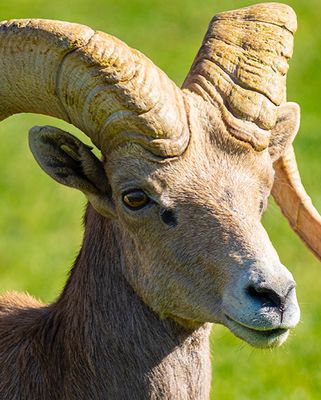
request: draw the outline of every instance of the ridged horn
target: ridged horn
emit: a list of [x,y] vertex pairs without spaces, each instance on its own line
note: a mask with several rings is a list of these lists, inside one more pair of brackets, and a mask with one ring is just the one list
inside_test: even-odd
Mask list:
[[114,37],[78,24],[56,21],[32,19],[5,21],[0,24],[0,121],[15,113],[28,112],[50,115],[64,120],[76,126],[89,136],[95,145],[103,151],[108,151],[115,146],[127,140],[137,142],[158,156],[175,156],[181,154],[187,146],[189,139],[189,133],[183,94],[175,84],[146,57]]
[[[276,3],[264,3],[233,11],[220,13],[212,19],[205,37],[184,84],[183,88],[198,94],[220,112],[225,126],[225,133],[243,142],[247,142],[257,151],[262,151],[268,147],[270,140],[270,133],[276,123],[279,106],[286,102],[286,78],[288,63],[293,51],[293,36],[297,27],[296,15],[288,5]],[[321,218],[302,185],[295,159],[293,148],[292,147],[274,164],[276,173],[272,194],[293,228],[312,251],[321,259]]]
[[276,173],[272,194],[277,203],[280,207],[283,213],[290,223],[293,229],[321,261],[321,217],[318,212],[314,207],[301,182],[300,176],[297,165],[294,152],[292,145],[287,153],[277,161],[274,165]]
[[200,95],[214,106],[219,108],[227,133],[242,141],[248,143],[258,152],[268,147],[270,136],[270,130],[275,126],[277,115],[277,107],[286,100],[286,75],[288,68],[288,61],[292,55],[293,45],[293,34],[296,29],[296,16],[292,9],[284,4],[270,3],[264,3],[233,11],[224,12],[215,16],[210,23],[208,30],[190,71],[182,87]]

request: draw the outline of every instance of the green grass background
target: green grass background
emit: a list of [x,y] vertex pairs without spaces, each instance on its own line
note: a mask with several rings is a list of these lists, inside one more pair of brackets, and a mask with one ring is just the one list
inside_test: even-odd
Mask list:
[[[0,290],[27,291],[45,301],[53,301],[62,288],[68,271],[79,249],[82,235],[81,218],[86,201],[80,193],[58,185],[43,173],[32,158],[27,145],[27,130],[35,124],[53,124],[75,133],[76,129],[52,118],[27,114],[12,117],[0,124],[0,233]],[[264,223],[283,262],[293,272],[298,284],[298,295],[302,310],[302,321],[289,340],[282,348],[271,351],[254,350],[233,336],[225,327],[214,326],[212,337],[213,371],[212,398],[224,400],[234,399],[287,400],[321,399],[321,266],[293,234],[276,205],[272,202],[264,217]],[[253,4],[255,1],[209,0],[59,0],[52,1],[37,0],[2,0],[0,6],[0,19],[35,17],[66,20],[82,23],[115,35],[146,54],[176,82],[181,84],[187,72],[211,18],[217,12]],[[299,27],[295,42],[295,51],[288,78],[288,98],[299,103],[302,109],[301,130],[295,142],[295,146],[303,180],[317,207],[321,211],[321,106],[320,102],[321,82],[321,2],[317,0],[291,0],[287,2],[297,11]]]

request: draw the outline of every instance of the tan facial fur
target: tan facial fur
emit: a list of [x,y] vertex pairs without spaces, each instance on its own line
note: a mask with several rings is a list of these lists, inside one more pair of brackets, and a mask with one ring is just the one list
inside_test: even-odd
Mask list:
[[[293,328],[299,320],[298,306],[294,296],[289,307],[289,319],[282,325],[280,315],[267,307],[261,313],[251,303],[251,298],[246,299],[246,288],[253,282],[261,281],[268,285],[278,281],[281,286],[294,284],[293,278],[281,264],[260,221],[273,184],[274,172],[269,150],[257,154],[237,144],[230,138],[223,139],[221,147],[207,135],[200,135],[199,124],[192,133],[189,148],[182,156],[169,160],[150,160],[138,145],[128,145],[115,150],[104,164],[110,180],[117,216],[125,251],[124,255],[125,275],[135,290],[154,311],[163,317],[171,317],[187,325],[208,322],[218,322],[231,326],[227,314],[254,328],[263,329]],[[132,189],[141,189],[151,198],[150,204],[137,211],[129,210],[122,200],[122,194]],[[252,339],[232,328],[236,334],[256,345],[265,345],[264,339]],[[238,297],[244,308],[237,310],[231,305],[233,296]],[[279,342],[274,337],[273,346]]]

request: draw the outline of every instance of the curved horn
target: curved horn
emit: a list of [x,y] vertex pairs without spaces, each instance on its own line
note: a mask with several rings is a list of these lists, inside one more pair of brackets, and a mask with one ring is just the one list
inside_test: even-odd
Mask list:
[[[293,35],[297,28],[296,16],[293,10],[285,4],[271,3],[263,3],[238,10],[221,13],[213,18],[198,54],[182,87],[198,94],[221,113],[226,133],[243,142],[249,143],[255,150],[260,151],[268,147],[270,139],[270,132],[276,124],[279,106],[286,101],[286,75],[288,68],[288,60],[292,57],[293,45]],[[272,194],[295,231],[317,256],[321,259],[321,217],[313,206],[301,182],[292,146],[274,165],[276,173]]]
[[274,164],[276,175],[274,185],[272,190],[272,194],[277,203],[294,230],[321,261],[321,217],[314,207],[301,182],[300,176],[297,165],[294,152],[292,145],[287,153]]
[[88,135],[96,146],[104,151],[109,151],[112,147],[129,140],[139,143],[156,155],[173,156],[181,154],[187,146],[189,139],[189,134],[183,95],[178,87],[148,59],[139,52],[132,49],[116,38],[81,25],[57,21],[43,20],[13,20],[0,23],[0,120],[16,113],[25,112],[39,113],[54,116],[71,123]]
[[220,13],[212,19],[205,37],[183,86],[184,88],[197,93],[219,110],[228,133],[243,142],[248,142],[256,150],[261,151],[269,145],[270,131],[275,126],[277,115],[277,107],[285,101],[286,75],[288,68],[288,60],[292,56],[293,42],[293,34],[296,29],[296,17],[292,9],[284,4],[270,3],[263,3],[238,10]]

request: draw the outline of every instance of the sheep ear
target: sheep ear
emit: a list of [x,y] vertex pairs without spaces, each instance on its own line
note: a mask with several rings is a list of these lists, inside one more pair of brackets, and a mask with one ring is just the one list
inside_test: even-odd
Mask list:
[[102,162],[91,152],[92,148],[82,143],[79,139],[68,133],[57,128],[46,126],[41,127],[35,126],[29,132],[29,146],[37,162],[44,171],[56,181],[70,187],[75,188],[83,192],[94,208],[101,214],[107,217],[115,217],[114,206],[111,199],[111,191]]
[[300,109],[297,103],[288,102],[280,106],[278,113],[278,117],[275,128],[272,131],[269,147],[269,151],[273,162],[280,158],[286,151],[287,149],[292,143],[299,129],[300,121]]

